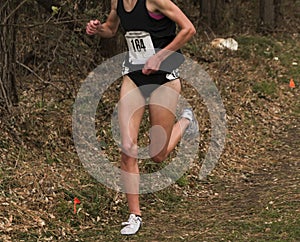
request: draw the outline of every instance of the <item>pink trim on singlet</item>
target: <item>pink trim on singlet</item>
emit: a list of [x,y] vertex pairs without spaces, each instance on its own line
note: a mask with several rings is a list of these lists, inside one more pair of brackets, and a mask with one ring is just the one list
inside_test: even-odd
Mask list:
[[150,17],[156,20],[160,20],[165,17],[163,14],[151,12],[148,11]]

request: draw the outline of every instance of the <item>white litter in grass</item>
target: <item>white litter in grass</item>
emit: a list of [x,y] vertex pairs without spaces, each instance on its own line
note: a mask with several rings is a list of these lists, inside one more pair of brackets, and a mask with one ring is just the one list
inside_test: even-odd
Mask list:
[[212,46],[216,48],[223,49],[228,49],[236,51],[238,48],[238,42],[232,38],[226,38],[228,39],[221,38],[218,38],[214,39],[211,43]]

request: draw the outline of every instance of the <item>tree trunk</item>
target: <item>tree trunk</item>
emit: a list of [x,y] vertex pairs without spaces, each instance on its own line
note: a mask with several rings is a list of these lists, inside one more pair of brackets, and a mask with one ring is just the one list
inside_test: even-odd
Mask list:
[[272,29],[275,27],[275,4],[274,0],[260,0],[260,17],[263,28]]
[[200,0],[200,6],[201,16],[206,23],[211,27],[214,29],[216,29],[228,19],[224,19],[227,18],[226,14],[228,10],[226,7],[226,4],[230,4],[231,2],[232,1],[224,0],[213,0],[209,1],[205,0]]
[[4,107],[9,110],[12,105],[18,103],[18,98],[16,86],[16,45],[15,47],[16,39],[16,30],[14,25],[16,22],[16,17],[17,19],[15,8],[16,10],[16,1],[12,0],[7,0],[5,1],[1,1],[0,10],[0,73],[0,107]]
[[204,21],[206,21],[208,25],[211,25],[212,20],[211,7],[211,1],[204,0],[200,0],[200,9],[201,17],[203,17]]
[[275,18],[275,27],[278,27],[282,21],[283,20],[282,7],[282,1],[280,0],[274,0],[274,4]]

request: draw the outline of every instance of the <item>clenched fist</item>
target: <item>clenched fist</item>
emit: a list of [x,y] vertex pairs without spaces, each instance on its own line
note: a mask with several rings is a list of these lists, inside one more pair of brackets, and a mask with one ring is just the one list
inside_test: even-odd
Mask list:
[[100,21],[96,19],[97,20],[89,20],[91,21],[87,23],[86,29],[86,33],[89,35],[94,35],[99,33],[101,26],[101,25]]

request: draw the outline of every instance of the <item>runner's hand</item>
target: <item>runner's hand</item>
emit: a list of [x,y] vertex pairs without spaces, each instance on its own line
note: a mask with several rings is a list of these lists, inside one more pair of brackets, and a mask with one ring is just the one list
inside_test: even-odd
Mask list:
[[144,66],[142,70],[142,73],[146,75],[149,75],[158,71],[160,67],[161,63],[161,60],[155,55],[154,55],[148,59]]
[[101,26],[101,25],[100,21],[96,19],[97,20],[90,20],[89,24],[88,22],[86,28],[86,33],[89,35],[94,35],[98,33],[99,33]]

